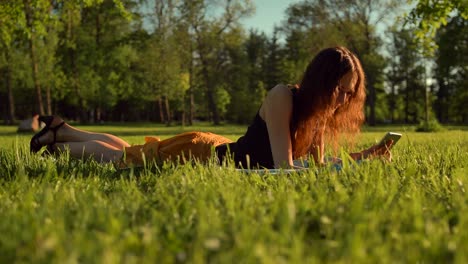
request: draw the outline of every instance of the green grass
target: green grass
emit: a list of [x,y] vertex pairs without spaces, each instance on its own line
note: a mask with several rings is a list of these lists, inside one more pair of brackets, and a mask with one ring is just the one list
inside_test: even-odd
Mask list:
[[[0,263],[24,262],[43,263],[202,263],[206,262],[223,263],[321,263],[325,262],[344,263],[464,263],[468,261],[468,196],[466,190],[468,183],[468,130],[453,130],[436,133],[415,133],[402,127],[387,129],[405,134],[393,150],[393,163],[385,163],[378,160],[363,163],[358,166],[349,164],[339,173],[331,169],[311,170],[298,174],[261,175],[240,173],[231,166],[221,168],[213,164],[156,167],[150,166],[144,169],[116,171],[113,166],[72,159],[65,154],[55,159],[28,154],[29,134],[16,135],[14,127],[0,127]],[[158,135],[164,138],[183,131],[196,130],[212,131],[236,139],[246,128],[233,126],[213,127],[205,125],[181,128],[139,124],[139,126],[90,126],[81,128],[114,133],[134,144],[142,143],[144,135]],[[358,146],[364,147],[380,139],[383,134],[379,129],[361,134]]]

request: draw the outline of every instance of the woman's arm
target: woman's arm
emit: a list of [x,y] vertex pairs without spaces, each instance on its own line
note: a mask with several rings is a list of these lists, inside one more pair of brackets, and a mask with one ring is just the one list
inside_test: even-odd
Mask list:
[[265,122],[267,126],[273,159],[275,168],[286,168],[293,167],[292,148],[290,129],[290,122],[292,114],[292,93],[288,87],[284,85],[278,85],[269,91],[264,101],[260,110],[260,115]]
[[391,161],[392,157],[390,150],[390,148],[393,144],[393,140],[388,140],[385,145],[379,144],[378,144],[371,146],[371,147],[360,152],[355,153],[351,153],[350,156],[355,160],[360,160],[367,159],[375,157],[382,157],[388,160],[389,161]]
[[311,150],[310,148],[310,153],[313,157],[316,164],[321,165],[325,164],[326,163],[324,155],[325,151],[325,143],[324,141],[325,127],[324,127],[319,130],[318,128],[316,132],[317,133],[319,133],[319,141],[317,146],[312,146]]

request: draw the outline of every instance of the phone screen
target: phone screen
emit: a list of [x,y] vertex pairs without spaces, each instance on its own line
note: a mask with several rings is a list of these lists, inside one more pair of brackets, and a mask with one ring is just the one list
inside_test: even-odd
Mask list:
[[402,136],[402,134],[393,132],[388,132],[382,139],[379,143],[379,145],[385,145],[386,142],[390,140],[393,140],[393,142],[392,146],[395,145]]

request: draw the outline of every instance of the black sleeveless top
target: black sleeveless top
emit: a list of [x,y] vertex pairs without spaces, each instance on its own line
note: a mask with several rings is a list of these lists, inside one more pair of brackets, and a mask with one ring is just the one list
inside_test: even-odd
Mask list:
[[[266,168],[270,169],[274,168],[274,163],[271,148],[268,131],[265,121],[260,116],[258,111],[254,118],[254,120],[248,128],[244,136],[240,137],[236,142],[225,145],[219,146],[216,149],[218,156],[222,161],[228,148],[228,149],[235,162],[236,166],[244,168]],[[297,90],[296,88],[292,88],[293,96],[293,103]]]

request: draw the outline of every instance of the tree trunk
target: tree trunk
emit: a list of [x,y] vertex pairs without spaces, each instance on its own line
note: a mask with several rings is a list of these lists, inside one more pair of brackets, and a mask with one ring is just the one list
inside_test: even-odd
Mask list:
[[[52,104],[51,93],[50,84],[47,84],[46,89],[46,101],[47,115],[52,115],[53,113],[52,108]],[[52,1],[50,1],[49,4],[48,12],[51,16],[52,15],[53,9]],[[48,41],[47,37],[45,40],[45,44],[48,45],[50,44],[50,40]],[[51,30],[50,27],[47,27],[47,31],[49,34]]]
[[405,85],[406,83],[405,92],[405,123],[408,124],[409,122],[409,100],[410,102],[409,93],[409,88],[408,77],[406,74],[405,79]]
[[[375,84],[376,76],[369,76],[369,82],[368,86],[369,94],[369,105],[370,109],[369,124],[371,126],[375,126],[376,124],[375,108],[376,100],[376,95]],[[369,19],[365,18],[364,20],[366,41],[365,46],[365,50],[366,54],[371,54],[371,43],[372,37],[370,33],[370,30]]]
[[8,100],[7,115],[7,119],[6,124],[11,125],[15,122],[15,109],[14,96],[11,83],[11,72],[9,68],[9,66],[7,66],[6,73],[6,80],[7,92]]
[[167,121],[166,125],[169,126],[171,125],[172,119],[172,114],[171,116],[169,101],[167,96],[165,96],[165,100],[164,100],[166,115],[167,119],[166,119]]
[[94,119],[95,123],[99,123],[101,122],[102,114],[102,108],[99,106],[98,106],[95,111],[95,114]]
[[[77,53],[76,48],[70,48],[71,54],[71,61],[73,74],[75,93],[78,98],[78,102],[79,112],[78,110],[79,120],[82,122],[87,122],[88,120],[87,105],[86,99],[83,97],[81,93],[80,74],[77,62],[77,57],[78,57]],[[70,38],[74,43],[75,41],[73,33],[74,28],[72,26],[72,21],[68,21],[70,22],[69,28],[70,26]]]
[[184,127],[186,123],[186,97],[185,93],[184,93],[182,101],[182,111],[180,119],[181,117],[181,125]]
[[50,86],[47,86],[46,89],[46,99],[47,111],[47,115],[52,115],[53,111],[52,113],[52,106],[51,95]]
[[204,58],[204,57],[200,52],[200,58],[202,62],[202,70],[205,81],[205,85],[207,90],[207,94],[208,106],[213,118],[213,122],[215,126],[220,124],[220,118],[217,107],[215,99],[214,86],[211,81],[210,78],[208,70],[208,63]]
[[415,88],[412,89],[412,95],[413,93],[412,100],[413,98],[413,103],[411,109],[412,107],[412,112],[413,116],[412,117],[412,121],[413,123],[417,123],[418,121],[418,108],[416,106],[416,101],[419,106],[418,93],[417,92],[418,88],[418,85],[415,85]]
[[159,97],[157,100],[159,111],[160,117],[160,121],[161,123],[165,123],[164,112],[163,106],[162,103],[162,99]]
[[370,109],[369,120],[369,124],[370,126],[374,126],[376,125],[375,110],[376,92],[373,84],[374,84],[373,82],[369,82],[368,88],[369,90],[369,105]]
[[23,0],[24,5],[24,9],[26,20],[27,26],[30,31],[29,42],[28,40],[29,45],[29,49],[31,58],[31,63],[33,79],[36,95],[36,110],[40,115],[44,115],[44,108],[42,98],[42,94],[38,74],[39,70],[38,69],[38,64],[36,60],[35,41],[34,43],[35,37],[35,31],[33,25],[30,2],[30,0]]
[[8,101],[7,108],[7,113],[6,124],[10,125],[14,123],[15,119],[15,111],[14,96],[12,87],[11,83],[12,77],[10,65],[10,54],[8,50],[6,52],[6,58],[7,62],[5,70],[5,76],[7,92]]
[[395,117],[396,99],[395,88],[395,84],[393,81],[391,85],[390,103],[390,107],[391,123],[395,123]]
[[[96,6],[96,14],[95,21],[96,31],[95,40],[96,50],[98,53],[99,58],[101,55],[100,51],[101,49],[101,22],[100,24],[101,18],[100,20],[101,5]],[[99,92],[96,93],[98,93],[96,97],[98,102],[95,113],[96,113],[95,119],[94,120],[95,122],[99,122],[100,117],[101,113],[101,100]],[[100,69],[99,65],[96,63],[94,65],[94,70],[96,74],[100,75]],[[97,62],[98,60],[95,61]]]
[[86,121],[87,119],[87,115],[85,107],[85,101],[81,95],[79,77],[79,73],[76,61],[76,52],[73,48],[69,48],[69,53],[71,62],[71,66],[73,78],[73,84],[74,92],[78,99],[78,105],[79,111],[78,115],[80,121]]
[[214,125],[219,125],[220,123],[220,118],[217,107],[215,99],[214,90],[214,85],[210,78],[209,67],[210,64],[205,56],[205,52],[206,48],[205,47],[201,42],[200,37],[197,37],[198,49],[199,56],[201,63],[201,69],[205,83],[205,87],[207,92],[207,96],[209,112],[212,114],[213,120]]
[[190,90],[190,104],[189,121],[189,125],[192,126],[194,122],[194,117],[195,103],[193,91],[193,87],[191,87]]
[[34,85],[36,93],[36,110],[40,115],[44,115],[44,108],[43,104],[42,95],[40,84],[38,77],[38,65],[36,61],[35,54],[35,48],[34,43],[31,39],[30,42],[30,51],[32,64]]
[[214,90],[215,89],[211,88],[208,93],[208,101],[209,107],[213,116],[213,121],[214,125],[219,125],[220,123],[220,117],[215,100]]
[[191,47],[189,71],[189,91],[188,89],[189,97],[189,112],[188,123],[191,127],[193,125],[194,115],[194,101],[193,88],[194,90],[193,83],[193,57],[192,44]]
[[218,125],[220,124],[220,120],[218,111],[215,99],[215,94],[213,85],[211,81],[210,80],[208,70],[206,65],[201,66],[203,67],[202,71],[204,72],[206,89],[207,89],[207,95],[208,105],[210,112],[212,115],[214,125]]
[[[70,58],[71,80],[72,80],[71,85],[73,89],[74,95],[76,96],[78,103],[78,112],[74,117],[81,121],[85,120],[86,116],[85,107],[85,101],[81,95],[81,91],[79,77],[80,77],[78,68],[76,60],[77,56],[76,51],[74,47],[68,47],[68,55]],[[74,32],[73,21],[72,22],[73,15],[68,10],[68,17],[69,17],[67,26],[68,36],[70,42],[75,42],[74,36]]]
[[181,123],[182,127],[185,127],[186,123],[186,114],[185,109],[182,113],[181,119]]
[[429,123],[429,93],[426,88],[425,95],[425,124],[428,125]]

